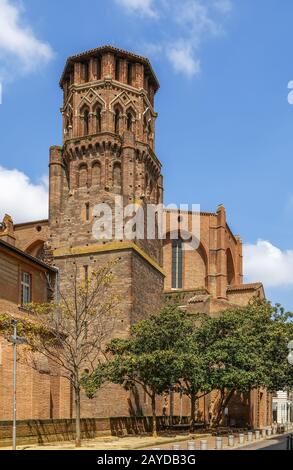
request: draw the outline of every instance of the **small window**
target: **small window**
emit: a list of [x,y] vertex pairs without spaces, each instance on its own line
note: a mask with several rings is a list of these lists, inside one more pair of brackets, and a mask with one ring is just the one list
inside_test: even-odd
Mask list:
[[84,135],[88,135],[89,133],[89,111],[86,109],[83,114],[83,133]]
[[31,274],[24,272],[22,272],[21,283],[21,304],[22,306],[27,304],[30,303],[32,298],[31,293],[31,288],[32,284],[31,279]]
[[100,133],[101,131],[101,109],[99,105],[96,110],[96,133]]
[[115,112],[115,118],[114,116],[115,122],[115,133],[118,134],[119,134],[120,128],[120,112],[118,108]]
[[88,274],[89,274],[88,267],[86,264],[84,267],[84,276],[85,282],[88,282],[89,277]]
[[130,111],[127,115],[127,129],[128,131],[132,131],[133,123],[132,113],[131,115]]
[[90,217],[90,204],[88,203],[86,203],[86,220],[89,221]]

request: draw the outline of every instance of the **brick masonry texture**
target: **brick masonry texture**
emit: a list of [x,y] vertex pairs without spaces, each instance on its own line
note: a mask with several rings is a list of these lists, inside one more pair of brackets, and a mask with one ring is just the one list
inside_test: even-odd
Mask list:
[[[96,220],[95,205],[107,202],[113,209],[116,196],[122,197],[123,208],[130,203],[142,206],[163,203],[163,179],[160,162],[155,153],[155,126],[157,114],[154,108],[155,93],[160,86],[148,60],[134,54],[106,46],[71,57],[67,60],[60,84],[63,91],[63,104],[61,109],[63,121],[63,146],[51,146],[49,161],[49,220],[14,225],[10,217],[6,215],[4,228],[0,233],[0,239],[60,270],[61,289],[68,290],[74,262],[78,267],[80,277],[84,276],[84,266],[90,271],[112,260],[119,260],[114,269],[115,277],[112,288],[120,300],[111,337],[127,337],[133,324],[158,311],[165,302],[178,304],[188,312],[203,312],[213,316],[232,305],[246,305],[252,297],[264,297],[262,284],[243,285],[242,258],[242,242],[239,236],[234,236],[227,223],[225,209],[221,204],[214,213],[200,213],[199,248],[183,252],[183,289],[172,290],[172,233],[177,226],[178,214],[166,210],[166,240],[136,240],[130,243],[122,234],[119,240],[97,241],[91,232]],[[59,376],[53,365],[39,358],[40,370],[29,370],[19,356],[18,419],[60,419],[73,417],[73,394],[67,382]],[[45,280],[46,268],[16,252],[12,253],[0,248],[0,311],[16,316],[27,314],[20,309],[19,276],[22,269],[29,269],[33,279],[33,300],[37,302],[47,301],[48,297]],[[149,399],[140,390],[130,393],[117,386],[106,384],[92,401],[82,396],[82,418],[89,418],[151,414]],[[238,423],[261,427],[271,423],[271,396],[264,391],[254,391],[248,396],[235,395],[231,404],[231,417]],[[9,420],[11,416],[11,397],[12,363],[11,348],[2,337],[0,343],[0,420]],[[167,396],[158,398],[158,414],[180,414],[180,401],[178,395],[171,400]],[[209,420],[209,408],[218,395],[214,392],[199,402],[198,419]],[[192,213],[181,212],[180,230],[191,229]],[[182,403],[183,415],[189,415],[190,404],[185,396]],[[117,228],[113,220],[113,231]]]

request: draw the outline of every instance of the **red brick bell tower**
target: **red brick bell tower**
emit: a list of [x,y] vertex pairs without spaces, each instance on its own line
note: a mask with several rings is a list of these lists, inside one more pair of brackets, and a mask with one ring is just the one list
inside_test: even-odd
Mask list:
[[[127,239],[123,231],[118,240],[115,236],[116,221],[113,217],[113,238],[99,241],[93,234],[96,215],[95,208],[97,204],[106,204],[114,210],[115,198],[119,196],[124,208],[131,203],[145,208],[147,204],[157,204],[163,202],[163,188],[160,162],[154,153],[156,113],[154,109],[154,100],[159,84],[148,59],[110,46],[104,46],[68,58],[60,82],[64,95],[62,110],[63,120],[63,147],[52,146],[50,150],[49,205],[49,239],[45,250],[52,264],[59,268],[61,288],[66,289],[68,276],[72,274],[73,264],[77,264],[81,278],[100,265],[114,258],[120,260],[115,267],[115,278],[113,288],[121,300],[119,304],[119,317],[116,322],[114,335],[126,336],[132,324],[157,311],[162,306],[164,277],[162,265],[162,241],[155,239]],[[120,388],[109,386],[106,402],[104,392],[90,403],[85,400],[83,404],[83,416],[126,415],[129,411],[129,402]]]
[[100,203],[106,203],[114,209],[116,196],[121,196],[124,208],[130,204],[137,204],[144,207],[148,204],[157,204],[163,202],[163,189],[160,163],[154,152],[156,113],[154,109],[154,100],[159,84],[148,59],[110,46],[105,46],[68,58],[60,82],[64,95],[63,106],[61,110],[63,118],[63,146],[50,148],[50,179],[49,226],[50,236],[47,248],[55,265],[60,268],[61,283],[70,269],[70,259],[79,259],[81,273],[85,266],[90,270],[95,264],[116,256],[121,258],[120,284],[117,280],[117,289],[124,299],[125,328],[129,328],[131,323],[156,311],[161,303],[163,290],[162,253],[162,242],[158,240],[137,239],[129,240],[122,234],[118,240],[115,236],[115,221],[113,221],[113,238],[105,241],[97,240],[93,235],[92,229],[95,222],[95,206]]

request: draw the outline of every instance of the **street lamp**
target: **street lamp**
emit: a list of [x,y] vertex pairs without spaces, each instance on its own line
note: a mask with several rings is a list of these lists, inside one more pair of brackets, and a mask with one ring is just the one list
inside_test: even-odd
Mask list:
[[17,327],[18,321],[14,319],[11,323],[13,327],[14,332],[12,336],[6,338],[13,346],[13,450],[16,450],[16,383],[17,373],[16,375],[17,369],[17,345],[23,344],[27,343],[26,339],[21,337],[17,336]]
[[289,353],[287,357],[288,363],[291,365],[293,365],[293,340],[291,341],[290,341],[288,345]]

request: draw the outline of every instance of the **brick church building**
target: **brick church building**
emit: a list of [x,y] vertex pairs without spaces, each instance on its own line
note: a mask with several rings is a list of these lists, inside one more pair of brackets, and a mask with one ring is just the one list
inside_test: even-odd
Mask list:
[[[62,287],[72,271],[72,263],[77,263],[82,276],[97,265],[119,256],[120,260],[116,267],[115,288],[122,299],[119,308],[119,322],[115,335],[126,337],[132,324],[159,310],[163,302],[176,303],[190,313],[198,311],[213,315],[231,306],[244,305],[253,297],[264,297],[262,283],[244,285],[242,267],[242,243],[240,237],[233,234],[227,223],[225,209],[221,204],[214,213],[200,212],[199,242],[195,250],[184,250],[185,240],[172,238],[174,220],[171,209],[166,211],[166,238],[161,241],[158,237],[129,240],[122,234],[121,239],[98,240],[93,236],[92,227],[95,221],[94,205],[105,203],[114,208],[116,196],[121,196],[124,206],[131,204],[147,205],[163,203],[163,181],[161,164],[155,152],[155,126],[157,115],[153,104],[160,84],[147,58],[109,46],[105,46],[68,58],[60,82],[64,95],[62,110],[63,122],[63,144],[50,148],[49,172],[49,220],[14,224],[8,215],[0,226],[0,313],[8,313],[16,317],[28,315],[23,306],[28,301],[41,302],[47,300],[46,276],[58,276]],[[50,376],[51,364],[39,357],[39,371],[31,371],[24,364],[19,367],[18,419],[59,419],[72,417],[72,391],[64,379]],[[83,398],[82,417],[125,416],[136,412],[132,396],[117,386],[107,385],[107,390],[101,389],[94,401]],[[230,414],[235,423],[261,427],[271,424],[271,396],[263,390],[255,390],[249,395],[235,398],[231,405]],[[12,358],[11,347],[4,337],[0,337],[0,420],[11,420],[11,404]],[[201,419],[208,419],[209,409],[215,397],[211,395],[201,400],[199,412]],[[168,402],[168,397],[159,404],[158,414],[163,414],[163,406],[172,407],[172,414],[179,414],[177,401]],[[145,396],[141,405],[145,415],[151,414],[150,404]],[[190,224],[193,213],[182,211],[181,216]],[[189,415],[189,402],[185,401],[183,408],[184,414]]]

